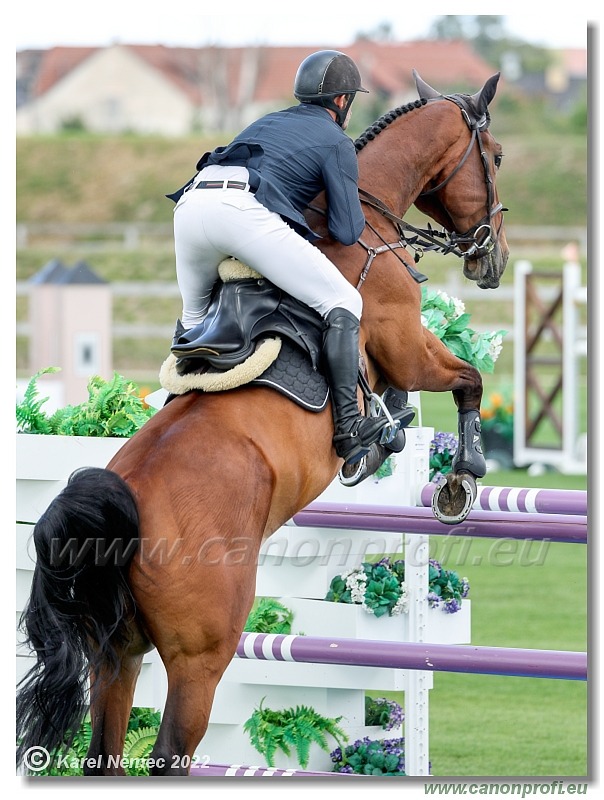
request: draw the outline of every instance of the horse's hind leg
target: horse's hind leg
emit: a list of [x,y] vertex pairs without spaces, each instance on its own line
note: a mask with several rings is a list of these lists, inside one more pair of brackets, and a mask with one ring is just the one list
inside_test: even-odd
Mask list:
[[[211,558],[207,549],[198,567],[189,567],[187,578],[189,590],[184,592],[184,580],[167,582],[157,605],[148,603],[147,614],[150,635],[166,668],[168,687],[159,733],[150,757],[150,772],[154,775],[187,775],[196,749],[206,732],[216,687],[234,654],[254,598],[255,576],[258,546],[253,544],[243,565],[223,564],[231,556],[222,552],[223,544],[219,543]],[[204,543],[210,547],[212,540],[210,536]]]
[[84,764],[84,775],[122,775],[126,774],[122,764],[124,741],[131,711],[136,683],[142,664],[143,654],[134,656],[124,656],[120,666],[120,671],[116,679],[107,681],[108,676],[103,669],[91,681],[91,708],[92,738]]
[[216,687],[230,659],[230,655],[226,654],[221,646],[214,650],[192,655],[180,654],[167,664],[168,682],[168,693],[158,737],[150,757],[152,775],[187,775],[192,764],[195,749],[206,733]]

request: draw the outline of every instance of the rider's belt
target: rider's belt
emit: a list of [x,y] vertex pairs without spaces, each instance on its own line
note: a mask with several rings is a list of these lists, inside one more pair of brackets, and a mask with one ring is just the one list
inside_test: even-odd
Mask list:
[[226,180],[222,181],[214,180],[208,181],[201,181],[196,185],[195,189],[238,189],[252,192],[254,191],[247,182],[232,180]]

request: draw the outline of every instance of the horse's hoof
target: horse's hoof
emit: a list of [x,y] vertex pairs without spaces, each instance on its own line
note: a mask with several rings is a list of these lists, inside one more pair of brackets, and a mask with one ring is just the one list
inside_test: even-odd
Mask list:
[[347,487],[352,487],[357,485],[375,473],[379,468],[392,453],[390,447],[375,443],[370,446],[369,452],[358,462],[353,464],[345,463],[341,469],[338,476],[341,484]]
[[433,494],[431,504],[434,515],[438,520],[446,524],[452,525],[461,523],[466,519],[476,499],[477,493],[476,482],[474,476],[466,472],[448,474],[445,481],[438,486]]
[[345,463],[340,470],[338,476],[341,484],[347,487],[352,487],[357,485],[368,476],[366,461],[367,456],[364,456],[361,460],[353,464]]

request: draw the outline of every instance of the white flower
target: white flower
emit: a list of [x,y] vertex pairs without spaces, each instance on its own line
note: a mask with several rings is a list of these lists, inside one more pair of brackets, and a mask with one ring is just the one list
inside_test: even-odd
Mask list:
[[423,314],[421,314],[421,323],[423,327],[427,327],[428,323],[427,317]]
[[353,570],[350,572],[342,575],[342,578],[345,579],[347,588],[351,591],[351,598],[354,603],[363,603],[364,601],[366,588],[367,576],[363,571]]
[[502,349],[502,337],[500,334],[496,334],[491,340],[489,344],[489,348],[488,353],[491,357],[493,361],[496,361],[500,354]]
[[450,302],[451,297],[450,299],[449,295],[442,290],[438,289],[435,293],[436,297],[439,297],[443,299],[443,301],[447,303]]
[[405,581],[401,585],[401,595],[392,609],[390,613],[392,617],[393,616],[398,615],[402,613],[407,613],[409,609],[409,597],[407,587]]
[[451,300],[453,304],[454,308],[454,318],[456,319],[465,313],[465,306],[462,300],[458,298],[453,297]]

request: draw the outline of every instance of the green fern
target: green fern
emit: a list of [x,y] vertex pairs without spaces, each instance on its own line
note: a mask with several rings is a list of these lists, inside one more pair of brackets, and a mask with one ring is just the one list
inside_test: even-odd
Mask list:
[[98,376],[93,376],[88,383],[89,400],[77,406],[69,406],[56,412],[51,421],[57,433],[67,435],[129,438],[155,413],[154,409],[145,406],[143,401],[137,394],[136,386],[115,371],[112,380],[106,381]]
[[16,405],[16,412],[17,432],[47,435],[53,433],[52,427],[49,416],[42,410],[42,406],[47,402],[49,398],[39,396],[38,380],[42,375],[59,372],[59,367],[48,367],[38,371],[30,380],[24,394],[23,400]]
[[124,764],[127,774],[135,776],[149,775],[148,763],[148,759],[157,739],[158,731],[158,727],[141,727],[129,731],[126,737],[124,747]]
[[91,377],[88,383],[88,400],[78,405],[69,405],[56,411],[50,417],[40,408],[49,398],[38,399],[37,379],[43,374],[58,371],[57,367],[49,367],[38,372],[30,381],[21,403],[17,405],[17,432],[77,436],[130,438],[155,413],[155,409],[146,406],[137,393],[137,387],[115,371],[112,380],[106,381],[98,376]]
[[244,630],[246,632],[268,633],[281,634],[290,634],[293,618],[293,612],[274,598],[266,597],[262,597],[249,614]]
[[[131,711],[124,747],[124,766],[128,775],[148,775],[148,758],[157,738],[161,717],[160,712],[150,708],[134,707]],[[60,761],[54,760],[50,765],[35,774],[42,776],[83,776],[83,761],[86,757],[89,749],[92,737],[91,714],[87,714],[73,738],[69,747],[62,746],[57,749],[56,756],[61,756]]]
[[327,737],[331,736],[339,746],[348,741],[348,736],[339,724],[342,717],[332,718],[324,717],[309,706],[298,706],[277,711],[269,708],[263,708],[264,697],[251,716],[244,724],[244,731],[248,733],[252,746],[264,756],[268,765],[274,768],[276,751],[280,750],[289,756],[293,750],[302,769],[308,765],[311,745],[315,744],[328,753],[330,749]]

